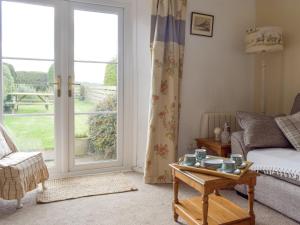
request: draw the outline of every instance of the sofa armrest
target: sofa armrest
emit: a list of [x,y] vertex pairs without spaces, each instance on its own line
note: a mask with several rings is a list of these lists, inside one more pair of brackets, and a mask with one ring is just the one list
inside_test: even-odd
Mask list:
[[233,154],[239,154],[243,155],[245,161],[248,152],[245,147],[244,140],[244,131],[240,131],[232,133],[231,138],[231,150]]

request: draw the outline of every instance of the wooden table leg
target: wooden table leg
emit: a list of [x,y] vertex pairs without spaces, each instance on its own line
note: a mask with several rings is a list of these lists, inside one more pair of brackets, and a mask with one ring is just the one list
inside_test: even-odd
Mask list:
[[202,212],[203,218],[203,220],[202,225],[208,225],[207,219],[208,217],[208,194],[203,194],[202,199],[202,206],[203,214]]
[[248,211],[251,218],[251,225],[255,225],[255,219],[254,208],[253,210],[254,206],[254,186],[253,184],[249,184],[248,187]]
[[179,203],[178,202],[178,198],[179,184],[178,180],[175,176],[175,172],[173,170],[173,213],[174,221],[177,222],[178,222],[178,216],[175,209],[175,204]]
[[216,194],[214,195],[220,196],[219,190],[217,189],[215,189],[214,193]]

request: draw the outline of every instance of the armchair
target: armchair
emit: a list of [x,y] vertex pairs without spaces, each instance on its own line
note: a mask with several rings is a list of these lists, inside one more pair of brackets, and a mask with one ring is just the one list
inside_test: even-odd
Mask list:
[[17,209],[22,208],[21,200],[25,195],[25,193],[37,188],[38,184],[42,182],[43,190],[45,190],[45,186],[44,182],[49,178],[49,174],[41,153],[39,152],[19,152],[16,146],[11,139],[2,125],[0,125],[0,199],[11,200],[17,199]]

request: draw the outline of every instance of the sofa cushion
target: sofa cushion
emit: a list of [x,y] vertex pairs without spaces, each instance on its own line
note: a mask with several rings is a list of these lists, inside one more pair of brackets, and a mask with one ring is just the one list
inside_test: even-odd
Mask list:
[[279,127],[282,131],[286,137],[294,147],[296,150],[300,151],[300,112],[297,113],[289,116],[281,117],[279,117],[275,119]]
[[247,160],[251,161],[254,163],[251,167],[251,170],[261,171],[267,174],[279,176],[286,179],[287,178],[296,182],[300,182],[300,152],[296,151],[293,149],[271,148],[264,149],[254,150],[250,151],[247,155]]
[[300,92],[295,98],[293,106],[291,112],[291,114],[296,114],[294,113],[300,112]]
[[12,154],[12,152],[5,139],[2,133],[0,131],[0,159],[1,159],[6,156],[10,154],[11,152]]
[[246,129],[247,127],[247,122],[250,121],[257,120],[255,121],[268,120],[273,120],[274,118],[274,117],[258,113],[252,112],[250,112],[238,111],[236,114],[237,121],[242,129]]
[[0,160],[0,167],[7,167],[14,166],[23,162],[30,158],[32,158],[36,156],[42,154],[39,152],[17,152],[10,154]]
[[243,123],[245,128],[244,133],[244,143],[247,150],[247,151],[250,150],[260,148],[268,148],[272,147],[283,148],[290,148],[292,147],[289,142],[284,135],[277,125],[274,119],[257,120],[255,119],[253,120],[248,120]]

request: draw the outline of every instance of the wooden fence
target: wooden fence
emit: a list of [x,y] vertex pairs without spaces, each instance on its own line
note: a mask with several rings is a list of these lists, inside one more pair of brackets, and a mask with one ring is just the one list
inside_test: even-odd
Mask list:
[[117,87],[115,86],[106,86],[94,84],[85,83],[81,83],[81,85],[75,87],[75,98],[81,99],[83,98],[90,101],[97,101],[101,100],[110,94],[116,93]]

